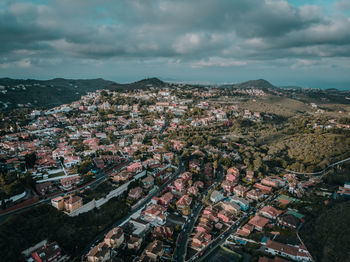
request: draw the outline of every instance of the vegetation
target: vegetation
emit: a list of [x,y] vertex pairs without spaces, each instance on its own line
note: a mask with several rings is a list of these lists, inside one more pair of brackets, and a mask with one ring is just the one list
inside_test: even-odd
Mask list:
[[327,134],[296,134],[298,135],[288,136],[278,140],[269,146],[268,154],[272,156],[278,157],[284,160],[284,167],[297,171],[302,171],[313,172],[321,170],[328,166],[332,162],[346,157],[350,148],[350,138],[341,135]]
[[309,218],[301,231],[301,236],[312,255],[315,261],[325,262],[350,261],[349,251],[350,249],[350,201],[336,203],[329,208],[323,208],[318,210],[313,217]]
[[79,256],[83,249],[88,246],[97,234],[109,227],[119,219],[123,217],[129,210],[128,206],[121,199],[113,198],[100,208],[80,215],[76,217],[70,217],[52,207],[47,205],[43,205],[33,208],[29,211],[25,211],[17,215],[11,217],[6,221],[0,225],[0,255],[2,261],[24,261],[20,253],[25,249],[45,239],[52,241],[57,241],[63,250],[74,257]]
[[1,199],[5,199],[12,196],[23,192],[24,190],[24,186],[21,180],[19,180],[15,174],[7,173],[6,174],[0,173],[0,193]]
[[18,85],[25,85],[25,90],[21,88],[8,89],[8,92],[2,96],[2,102],[11,102],[9,109],[17,107],[17,104],[24,104],[31,103],[32,106],[39,107],[46,107],[57,106],[63,104],[70,103],[79,99],[80,97],[88,92],[95,91],[98,89],[102,89],[106,88],[114,82],[101,79],[81,80],[74,80],[58,78],[44,81],[38,80],[18,80],[6,78],[0,78],[0,85],[14,87]]
[[105,181],[97,186],[96,188],[92,189],[87,189],[83,191],[83,193],[79,194],[83,197],[84,201],[88,202],[94,199],[96,200],[106,196],[108,193],[114,189],[113,185],[108,181]]

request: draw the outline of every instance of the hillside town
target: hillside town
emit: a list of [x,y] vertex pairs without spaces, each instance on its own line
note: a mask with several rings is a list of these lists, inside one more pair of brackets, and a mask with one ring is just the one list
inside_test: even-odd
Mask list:
[[[253,88],[233,91],[234,100],[226,95],[224,89],[186,86],[182,84],[167,84],[160,88],[151,87],[123,92],[103,90],[88,93],[75,102],[48,109],[35,109],[25,116],[26,121],[13,126],[0,137],[2,198],[0,216],[6,216],[41,205],[50,206],[65,216],[72,218],[99,210],[114,200],[125,207],[119,218],[90,239],[75,261],[203,261],[219,247],[234,255],[236,260],[267,262],[272,261],[315,261],[299,233],[308,217],[299,208],[312,195],[321,195],[327,199],[337,196],[350,198],[350,184],[346,183],[335,191],[318,186],[325,172],[312,176],[290,171],[270,161],[272,168],[268,169],[265,163],[270,160],[266,150],[262,157],[254,155],[254,151],[245,152],[241,149],[249,144],[242,137],[250,133],[237,133],[234,128],[234,121],[241,123],[238,129],[243,129],[253,124],[261,126],[267,123],[280,121],[277,115],[260,111],[253,111],[241,106],[239,97],[244,94],[252,104],[259,97],[267,96],[266,91]],[[67,244],[51,238],[41,240],[21,252],[26,261],[67,261],[76,255],[61,247]],[[324,130],[348,127],[332,119],[320,127]],[[307,121],[306,126],[312,130],[321,126]],[[317,106],[310,105],[311,114],[319,114]],[[108,212],[119,213],[113,209]]]

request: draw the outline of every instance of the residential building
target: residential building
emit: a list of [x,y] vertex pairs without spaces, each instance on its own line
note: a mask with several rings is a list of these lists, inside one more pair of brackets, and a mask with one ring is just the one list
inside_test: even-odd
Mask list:
[[284,212],[282,211],[277,209],[271,206],[267,205],[268,206],[265,206],[261,209],[259,213],[263,216],[270,219],[277,219],[277,217],[278,217]]
[[252,181],[254,178],[254,171],[248,171],[247,169],[246,174],[246,178],[248,181]]
[[244,225],[241,229],[237,230],[237,234],[245,237],[249,236],[252,231],[254,230],[254,226],[248,223]]
[[82,198],[79,196],[73,196],[71,194],[69,198],[64,200],[64,202],[65,210],[69,212],[74,212],[74,211],[82,206]]
[[200,161],[197,159],[192,159],[191,161],[190,159],[189,165],[189,169],[193,169],[199,171],[200,169]]
[[163,254],[164,253],[163,242],[159,240],[155,240],[147,246],[145,250],[146,255],[152,259],[153,261],[157,261],[159,257],[161,257]]
[[47,244],[47,243],[42,246],[31,253],[31,257],[37,262],[46,262],[57,261],[61,259],[63,260],[61,261],[67,261],[61,257],[63,257],[62,251],[57,242],[53,242],[49,244]]
[[173,229],[167,226],[159,226],[155,227],[152,234],[153,238],[157,239],[170,239],[172,237],[173,233]]
[[171,192],[167,192],[158,199],[158,203],[162,205],[168,206],[171,202],[174,197],[174,196]]
[[261,191],[257,189],[251,189],[251,190],[247,192],[246,196],[247,198],[252,200],[259,201],[263,199],[264,197],[264,193]]
[[143,186],[145,189],[149,189],[149,188],[153,187],[154,183],[154,178],[150,175],[149,175],[145,178],[141,180],[143,181],[141,181],[143,185]]
[[286,257],[296,261],[301,261],[303,262],[312,261],[312,258],[306,247],[301,245],[297,246],[292,246],[270,240],[267,240],[266,246],[265,247],[265,251],[273,255],[278,255]]
[[337,192],[338,195],[343,196],[349,198],[350,198],[350,184],[349,182],[345,182],[347,183],[344,183],[344,187],[340,186],[339,187],[338,191]]
[[164,207],[156,204],[153,204],[140,214],[142,214],[142,219],[143,219],[148,222],[152,222],[152,223],[160,225],[164,225],[166,221],[166,210],[168,210]]
[[104,241],[109,247],[114,248],[118,248],[124,241],[124,234],[122,229],[118,227],[116,227],[112,229],[106,234]]
[[224,210],[233,214],[235,214],[239,213],[241,209],[239,205],[232,201],[223,201],[225,202],[220,202],[221,206]]
[[197,196],[198,192],[198,188],[194,186],[191,186],[193,187],[189,187],[187,190],[187,193],[192,195]]
[[191,247],[197,251],[199,251],[206,246],[207,246],[211,239],[211,235],[207,234],[204,232],[197,232],[193,238],[191,243]]
[[221,185],[225,192],[230,193],[232,193],[234,188],[237,184],[236,182],[228,181],[230,180],[226,180],[224,181],[223,181]]
[[192,198],[187,195],[183,195],[176,203],[176,205],[178,209],[182,210],[186,207],[189,207],[192,201]]
[[183,174],[182,172],[181,178],[186,182],[187,182],[192,179],[192,173],[190,172],[184,172]]
[[260,182],[264,185],[272,187],[277,188],[281,187],[285,185],[285,181],[283,181],[283,179],[277,176],[270,176],[266,177]]
[[142,167],[143,168],[141,163],[139,162],[135,162],[126,167],[126,169],[128,172],[135,173],[142,171]]
[[258,262],[288,262],[288,260],[286,260],[277,256],[273,257],[275,258],[261,257],[259,258]]
[[259,231],[262,231],[264,227],[269,221],[269,219],[262,217],[258,215],[256,215],[251,219],[250,219],[248,223],[254,226],[255,229]]
[[139,250],[139,249],[141,246],[142,242],[142,238],[133,236],[130,236],[129,239],[128,244],[127,242],[128,249],[135,250]]
[[234,196],[230,198],[230,201],[232,201],[236,203],[240,206],[241,210],[245,211],[249,209],[249,201],[243,198],[237,197],[238,196]]
[[78,175],[71,175],[73,176],[68,176],[61,179],[60,181],[62,186],[64,190],[69,190],[73,188],[75,186],[80,183],[80,176]]
[[132,200],[136,200],[140,198],[142,195],[142,188],[140,187],[137,187],[130,189],[128,194],[128,198]]
[[260,190],[266,194],[271,194],[273,190],[273,188],[268,186],[263,185],[259,183],[255,183],[254,186],[256,188]]
[[179,178],[174,181],[174,185],[176,189],[178,192],[182,192],[185,188],[185,181],[181,178]]
[[91,250],[90,251],[87,256],[88,260],[88,262],[108,262],[111,257],[111,250],[109,246],[104,242],[101,242],[97,245]]
[[248,190],[249,189],[241,185],[239,185],[237,186],[233,189],[234,194],[239,197],[244,197],[246,193]]
[[59,210],[63,210],[65,206],[64,203],[64,198],[60,196],[52,199],[51,200],[51,205],[57,209]]
[[285,214],[278,218],[278,222],[282,225],[286,227],[292,228],[296,229],[299,225],[301,222],[301,220],[295,216],[291,214]]
[[214,203],[216,203],[222,200],[224,197],[222,193],[220,191],[214,190],[211,195],[210,198],[210,200]]
[[36,190],[40,195],[44,196],[46,194],[53,192],[54,187],[53,186],[52,182],[50,181],[46,181],[48,182],[38,183],[35,185],[36,189]]

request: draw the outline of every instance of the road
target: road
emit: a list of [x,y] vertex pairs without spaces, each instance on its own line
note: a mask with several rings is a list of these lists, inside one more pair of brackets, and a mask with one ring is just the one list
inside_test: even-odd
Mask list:
[[278,168],[281,170],[298,175],[314,175],[316,176],[323,175],[331,168],[340,164],[350,161],[350,158],[346,158],[346,159],[341,160],[331,164],[324,169],[318,172],[311,173],[299,172],[282,168]]
[[188,240],[189,240],[189,236],[191,233],[193,229],[195,223],[198,218],[198,217],[203,206],[202,202],[197,202],[193,210],[192,211],[191,217],[188,219],[184,225],[183,229],[179,235],[177,239],[177,244],[174,253],[173,261],[181,262],[185,260],[186,255]]
[[[196,254],[195,256],[188,260],[188,262],[195,261],[202,261],[212,252],[219,246],[223,244],[228,236],[236,232],[241,223],[247,218],[251,215],[256,213],[264,206],[270,201],[274,200],[278,195],[278,192],[275,192],[274,194],[266,199],[262,202],[256,207],[255,208],[251,208],[249,213],[247,213],[232,225],[231,228],[226,231],[213,241],[201,251]],[[199,258],[199,254],[205,254],[200,257]]]
[[159,187],[157,191],[147,197],[142,203],[131,211],[125,216],[122,218],[118,220],[111,226],[103,231],[95,237],[93,241],[82,251],[81,255],[83,255],[87,254],[95,243],[97,243],[101,242],[105,235],[107,233],[113,228],[119,226],[129,220],[130,220],[131,216],[132,216],[147,205],[153,197],[157,195],[161,192],[171,183],[183,172],[184,168],[183,163],[181,159],[181,157],[179,157],[179,167],[178,169],[170,179],[160,187]]
[[[179,235],[177,239],[177,245],[174,252],[173,261],[182,262],[184,261],[186,256],[188,243],[189,239],[189,235],[192,233],[194,225],[196,222],[201,211],[203,207],[203,205],[202,201],[196,203],[195,207],[192,209],[192,213],[190,218],[188,219],[184,225],[183,230]],[[204,197],[209,193],[207,192],[219,183],[215,182],[202,193],[202,196]],[[221,181],[223,177],[223,173],[220,167],[217,173],[217,177],[218,181]]]

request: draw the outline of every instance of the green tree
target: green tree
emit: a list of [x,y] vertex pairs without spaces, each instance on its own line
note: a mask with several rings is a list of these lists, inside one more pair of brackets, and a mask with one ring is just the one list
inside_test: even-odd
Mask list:
[[36,154],[37,153],[33,152],[29,154],[26,154],[25,157],[25,164],[27,168],[33,168],[36,162],[37,158]]

